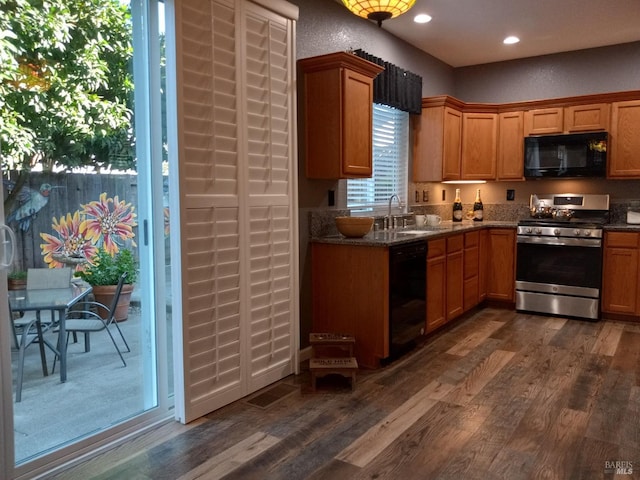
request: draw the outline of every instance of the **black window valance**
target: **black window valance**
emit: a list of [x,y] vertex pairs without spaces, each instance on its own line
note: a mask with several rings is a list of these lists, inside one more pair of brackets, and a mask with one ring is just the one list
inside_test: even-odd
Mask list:
[[374,102],[384,104],[414,114],[421,114],[422,92],[422,78],[420,76],[358,49],[352,53],[362,58],[385,68],[374,80]]

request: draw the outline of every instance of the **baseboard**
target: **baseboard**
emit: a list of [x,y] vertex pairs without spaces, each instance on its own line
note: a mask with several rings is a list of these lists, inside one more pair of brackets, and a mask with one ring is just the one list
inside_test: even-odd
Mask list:
[[311,347],[309,346],[305,348],[300,350],[299,355],[299,362],[301,366],[304,362],[305,362],[311,359],[312,351]]

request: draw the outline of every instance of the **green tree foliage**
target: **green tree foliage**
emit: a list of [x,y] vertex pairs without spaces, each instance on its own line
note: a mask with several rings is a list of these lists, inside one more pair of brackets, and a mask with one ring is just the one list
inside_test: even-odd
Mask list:
[[134,168],[132,118],[133,91],[132,68],[131,20],[128,6],[119,0],[0,0],[0,151],[4,168],[28,171],[40,162],[47,171],[55,166],[69,169],[78,166]]

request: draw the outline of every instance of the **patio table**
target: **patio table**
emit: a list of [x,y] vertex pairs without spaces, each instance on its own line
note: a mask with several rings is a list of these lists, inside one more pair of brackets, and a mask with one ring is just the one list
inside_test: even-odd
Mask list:
[[58,313],[59,335],[57,345],[57,354],[60,360],[60,381],[65,383],[67,374],[66,365],[66,331],[65,324],[66,314],[70,308],[88,296],[92,291],[92,287],[87,284],[72,284],[67,287],[32,290],[9,290],[9,300],[11,308],[14,312],[39,311],[50,311]]

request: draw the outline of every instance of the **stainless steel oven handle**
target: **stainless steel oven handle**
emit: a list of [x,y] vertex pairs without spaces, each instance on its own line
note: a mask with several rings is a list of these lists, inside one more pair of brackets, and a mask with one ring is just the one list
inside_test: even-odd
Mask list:
[[548,245],[555,246],[575,246],[584,247],[599,248],[603,245],[601,239],[591,238],[592,239],[582,238],[551,237],[527,236],[517,236],[517,243],[528,244]]

